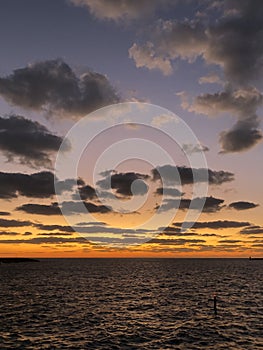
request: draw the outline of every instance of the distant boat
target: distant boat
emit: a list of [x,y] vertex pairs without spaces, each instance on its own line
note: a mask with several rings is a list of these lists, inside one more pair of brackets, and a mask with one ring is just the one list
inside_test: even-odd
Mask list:
[[263,260],[263,257],[257,257],[259,258],[256,257],[254,258],[250,256],[249,259],[250,260]]

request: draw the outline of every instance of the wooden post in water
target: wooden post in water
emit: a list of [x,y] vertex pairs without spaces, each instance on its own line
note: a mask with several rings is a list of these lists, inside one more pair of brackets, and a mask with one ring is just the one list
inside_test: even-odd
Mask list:
[[217,315],[217,297],[215,293],[214,298],[214,314]]

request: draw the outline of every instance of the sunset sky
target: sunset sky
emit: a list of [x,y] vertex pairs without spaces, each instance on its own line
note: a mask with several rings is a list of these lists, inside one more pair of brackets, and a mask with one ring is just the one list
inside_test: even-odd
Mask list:
[[[1,48],[0,81],[0,257],[243,257],[263,255],[262,117],[263,113],[263,2],[259,0],[78,0],[0,0],[0,38]],[[205,185],[203,156],[207,165],[208,192],[200,196],[194,188],[194,176],[199,187]],[[86,146],[77,164],[74,157],[70,158],[73,148],[73,140]],[[64,140],[60,166],[54,163],[65,135],[77,128],[77,134]],[[190,129],[200,143],[192,143],[185,135]],[[175,142],[164,135],[161,131],[175,130]],[[103,163],[95,169],[96,161],[101,157]],[[196,218],[185,231],[189,218]],[[198,210],[201,201],[204,205],[200,216]],[[175,178],[175,173],[180,177],[181,186]],[[117,126],[116,120],[127,123]],[[191,170],[192,159],[197,165]],[[159,147],[164,153],[158,155]],[[87,145],[88,138],[94,139]]]

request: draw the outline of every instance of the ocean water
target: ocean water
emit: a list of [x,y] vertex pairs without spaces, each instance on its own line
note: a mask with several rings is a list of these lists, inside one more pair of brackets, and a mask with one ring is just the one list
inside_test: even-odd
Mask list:
[[[0,266],[0,349],[114,349],[173,349],[188,350],[195,349],[254,350],[263,349],[263,285],[262,281],[263,261],[250,261],[246,259],[44,259],[37,263],[4,264]],[[217,294],[217,316],[213,312],[213,295]]]

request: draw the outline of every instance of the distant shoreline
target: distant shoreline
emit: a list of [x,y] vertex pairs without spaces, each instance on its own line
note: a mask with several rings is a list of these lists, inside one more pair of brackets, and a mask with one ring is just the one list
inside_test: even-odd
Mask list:
[[15,263],[32,262],[39,262],[39,260],[31,258],[0,258],[0,263]]

